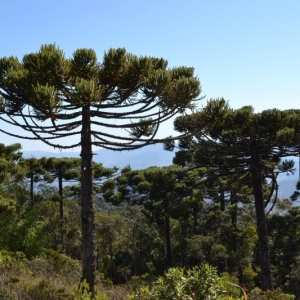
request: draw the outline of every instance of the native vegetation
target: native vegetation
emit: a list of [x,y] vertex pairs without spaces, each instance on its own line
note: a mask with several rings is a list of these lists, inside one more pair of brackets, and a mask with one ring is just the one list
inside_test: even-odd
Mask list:
[[[37,139],[59,148],[81,147],[81,158],[22,158],[21,144],[0,145],[0,298],[8,299],[296,299],[300,298],[299,274],[300,270],[300,208],[291,202],[299,198],[300,183],[291,199],[278,199],[278,174],[295,172],[293,157],[300,153],[300,111],[293,109],[283,111],[272,109],[256,113],[251,105],[233,110],[224,99],[212,99],[202,108],[196,107],[201,85],[190,68],[183,67],[168,69],[165,59],[137,56],[126,53],[125,49],[110,49],[99,63],[94,51],[89,49],[77,49],[71,59],[66,59],[62,51],[54,45],[44,45],[39,52],[25,55],[22,61],[12,57],[0,59],[0,120],[24,131],[0,130],[18,138]],[[111,168],[93,161],[92,146],[105,147],[112,150],[132,150],[154,143],[162,143],[167,151],[175,150],[173,165],[162,167],[153,166],[142,170],[133,170],[130,166],[120,169],[116,167]],[[174,125],[180,136],[156,139],[160,124],[176,115]]]

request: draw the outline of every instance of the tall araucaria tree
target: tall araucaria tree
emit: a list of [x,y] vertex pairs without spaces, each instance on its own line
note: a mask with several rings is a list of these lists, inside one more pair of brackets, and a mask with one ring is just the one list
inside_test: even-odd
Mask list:
[[62,50],[54,45],[43,45],[38,52],[25,55],[21,61],[14,57],[0,58],[0,94],[1,120],[23,131],[0,129],[0,131],[15,137],[40,140],[49,145],[63,149],[81,147],[82,166],[81,189],[82,251],[83,277],[88,283],[93,292],[96,270],[96,240],[94,219],[95,209],[92,194],[92,145],[114,150],[132,150],[150,144],[163,141],[155,138],[160,125],[178,113],[183,113],[188,109],[194,108],[196,99],[200,93],[200,82],[193,74],[193,68],[181,67],[167,69],[167,61],[161,58],[147,57],[138,57],[129,53],[124,49],[111,49],[105,53],[102,62],[98,62],[95,52],[91,49],[77,49],[70,59],[66,59]]
[[[247,106],[237,109],[231,109],[224,99],[210,100],[205,108],[185,117],[178,117],[175,121],[175,127],[177,131],[186,133],[198,131],[192,138],[180,143],[181,151],[177,152],[175,160],[188,165],[202,167],[207,165],[214,169],[218,176],[224,176],[229,175],[237,181],[243,180],[245,184],[251,187],[255,205],[258,241],[261,272],[260,277],[262,290],[272,289],[271,272],[270,268],[265,208],[270,202],[272,194],[276,194],[278,189],[277,178],[278,173],[285,172],[293,172],[294,168],[293,161],[289,160],[280,162],[281,158],[299,155],[300,151],[300,110],[293,109],[287,110],[269,109],[255,114],[253,107]],[[267,191],[263,190],[266,182],[272,187]]]

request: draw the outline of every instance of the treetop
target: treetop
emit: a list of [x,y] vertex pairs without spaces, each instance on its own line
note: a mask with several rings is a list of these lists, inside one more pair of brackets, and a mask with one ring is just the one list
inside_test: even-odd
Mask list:
[[[135,55],[127,52],[125,48],[110,49],[104,53],[102,61],[98,61],[96,53],[93,49],[76,49],[71,58],[66,58],[62,50],[54,44],[42,45],[38,52],[26,54],[20,62],[16,57],[0,58],[0,120],[19,127],[29,134],[19,135],[1,130],[6,133],[19,138],[40,139],[52,146],[66,148],[76,147],[80,144],[64,145],[51,141],[57,139],[80,134],[82,109],[89,108],[90,122],[94,139],[94,145],[115,149],[129,149],[137,138],[143,143],[152,142],[160,124],[174,116],[196,107],[201,88],[199,80],[194,74],[194,68],[184,66],[168,68],[167,59]],[[136,130],[146,119],[150,128],[146,130]],[[110,133],[118,128],[118,133]]]

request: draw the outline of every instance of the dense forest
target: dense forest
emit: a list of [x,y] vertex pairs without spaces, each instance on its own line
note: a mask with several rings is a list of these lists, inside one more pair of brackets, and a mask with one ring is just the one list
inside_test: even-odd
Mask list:
[[[124,299],[137,288],[148,284],[169,270],[175,268],[190,270],[196,267],[208,265],[224,280],[241,286],[248,294],[249,299],[294,299],[290,298],[267,298],[261,293],[259,249],[255,215],[255,200],[248,181],[244,177],[232,180],[232,174],[219,176],[215,167],[183,167],[177,164],[159,168],[154,166],[144,170],[132,170],[129,166],[121,170],[106,168],[101,164],[94,163],[94,193],[96,205],[97,257],[97,288],[110,299]],[[21,144],[6,145],[0,144],[1,184],[0,212],[1,216],[0,253],[0,265],[2,274],[0,295],[4,299],[66,299],[79,297],[77,286],[80,278],[81,242],[80,205],[80,158],[22,158]],[[287,199],[272,198],[266,206],[270,266],[275,291],[281,296],[283,292],[299,296],[299,254],[300,208]],[[283,162],[276,165],[276,173],[294,171],[292,162]],[[263,184],[264,195],[269,195],[273,185],[266,179]],[[241,290],[227,285],[228,292],[238,297]],[[186,153],[178,150],[174,161]]]
[[[282,173],[295,173],[294,161],[289,158],[300,154],[300,110],[285,110],[271,109],[256,113],[250,105],[233,110],[223,98],[210,100],[201,109],[196,105],[200,98],[201,87],[191,68],[181,67],[168,69],[166,60],[149,57],[139,57],[126,53],[125,49],[110,49],[104,56],[102,63],[98,63],[95,52],[90,49],[77,49],[71,59],[66,59],[62,51],[54,45],[44,45],[39,52],[25,55],[21,63],[14,57],[0,59],[0,121],[20,130],[0,130],[15,137],[36,140],[64,149],[81,146],[81,153],[79,158],[23,158],[21,144],[0,145],[0,299],[246,299],[300,299],[300,222],[300,208],[292,203],[299,198],[300,183],[295,188],[295,192],[290,199],[279,199],[277,177]],[[168,151],[174,151],[173,165],[136,170],[128,166],[121,169],[93,161],[92,145],[118,151],[132,150],[159,142]],[[175,115],[174,128],[179,135],[156,139],[160,125]],[[73,137],[72,143],[68,144],[67,137]]]

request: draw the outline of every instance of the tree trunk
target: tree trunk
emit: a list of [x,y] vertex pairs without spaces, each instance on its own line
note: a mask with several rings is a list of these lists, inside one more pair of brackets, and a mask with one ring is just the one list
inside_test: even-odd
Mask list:
[[198,233],[198,215],[199,209],[195,207],[192,208],[193,224],[193,233],[196,234]]
[[31,205],[35,204],[34,203],[34,190],[33,192],[34,188],[34,173],[35,172],[31,171],[30,176],[30,193]]
[[259,155],[255,141],[251,144],[251,162],[252,160],[251,169],[252,181],[255,204],[256,215],[257,229],[259,249],[260,262],[261,272],[260,276],[261,282],[261,286],[262,290],[272,290],[272,286],[270,266],[269,255],[268,242],[268,238],[266,220],[264,208],[262,185],[262,172],[260,164],[260,159]]
[[62,180],[63,180],[62,176],[62,172],[61,167],[59,167],[58,174],[59,191],[59,196],[60,212],[60,217],[62,218],[64,217],[63,204],[63,191]]
[[164,205],[165,221],[165,229],[166,247],[166,260],[167,268],[168,268],[172,267],[172,258],[171,245],[170,226],[170,219],[168,210],[169,204],[167,199],[164,199],[163,201]]
[[[237,251],[237,223],[237,209],[235,208],[231,213],[231,223],[234,231],[232,237],[232,249],[235,254]],[[237,205],[236,195],[237,194],[233,193],[231,195],[231,205]]]
[[225,194],[224,190],[221,190],[219,193],[220,204],[220,208],[223,213],[225,210]]
[[81,156],[82,160],[81,165],[81,211],[82,233],[82,262],[83,274],[82,279],[86,280],[93,295],[94,293],[94,289],[96,273],[96,235],[94,218],[95,220],[95,209],[93,197],[92,165],[92,144],[91,139],[90,116],[90,108],[88,105],[82,108],[82,120],[81,143]]
[[63,178],[63,173],[62,168],[60,165],[58,172],[59,191],[59,197],[60,215],[60,221],[61,239],[61,243],[62,251],[66,250],[65,249],[65,242],[64,223],[64,216],[63,197],[63,182],[62,184]]

